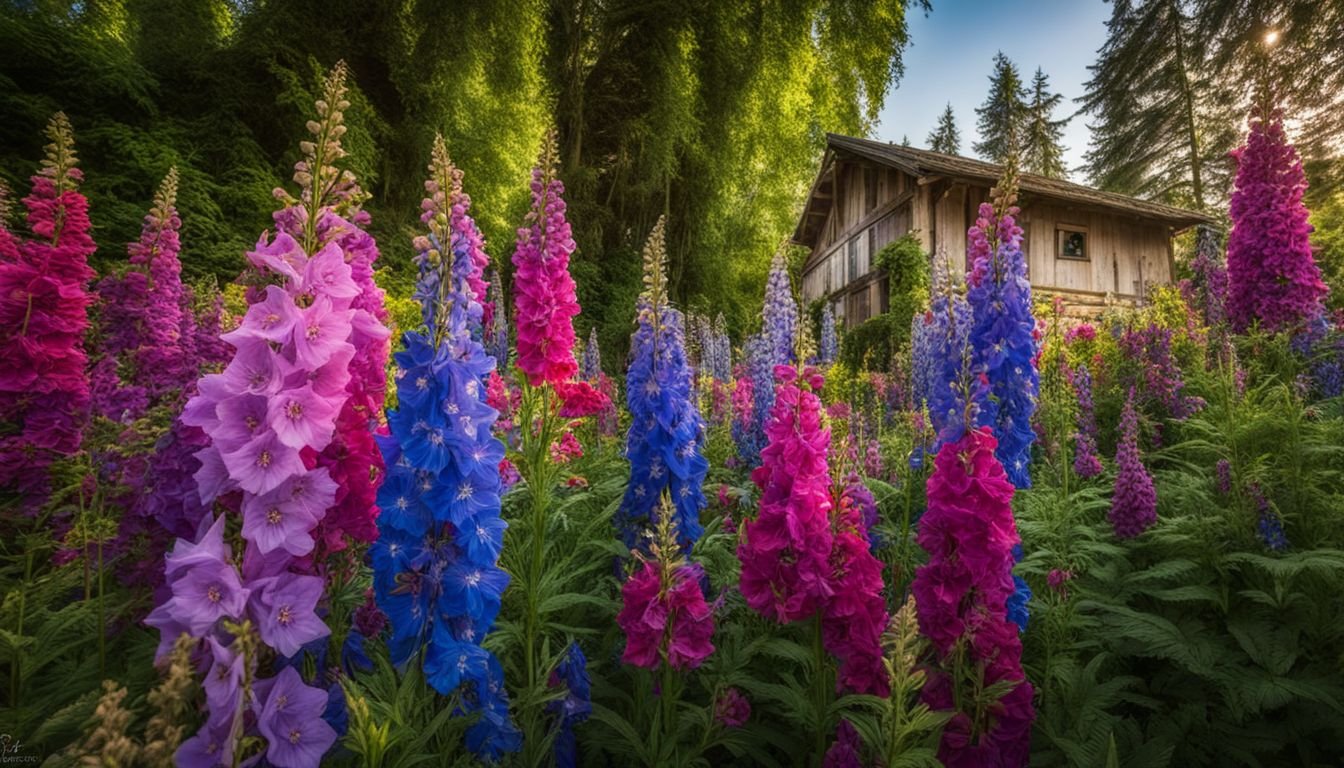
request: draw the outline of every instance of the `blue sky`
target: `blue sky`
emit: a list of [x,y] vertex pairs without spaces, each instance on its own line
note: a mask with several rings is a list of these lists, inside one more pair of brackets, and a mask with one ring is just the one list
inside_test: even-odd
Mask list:
[[[1054,115],[1059,120],[1078,108],[1072,100],[1082,94],[1089,75],[1087,69],[1106,36],[1105,24],[1112,7],[1101,0],[1020,0],[1010,3],[967,0],[933,0],[934,9],[926,18],[922,12],[912,12],[908,19],[911,44],[904,52],[905,73],[897,89],[889,94],[874,134],[877,139],[898,142],[907,134],[912,145],[921,148],[946,104],[951,103],[961,135],[962,154],[974,156],[971,145],[976,139],[974,110],[987,96],[993,55],[1001,49],[1017,66],[1027,84],[1039,65],[1049,77],[1051,88],[1065,97]],[[1071,171],[1082,163],[1089,136],[1085,117],[1076,117],[1065,128],[1066,163]],[[1084,181],[1081,173],[1071,172],[1071,180]]]

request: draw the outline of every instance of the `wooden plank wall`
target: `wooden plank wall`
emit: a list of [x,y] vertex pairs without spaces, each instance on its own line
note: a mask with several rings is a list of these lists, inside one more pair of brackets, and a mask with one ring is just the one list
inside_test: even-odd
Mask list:
[[[1171,282],[1168,254],[1169,238],[1165,224],[1124,216],[1029,201],[1024,210],[1029,239],[1026,248],[1029,259],[1029,273],[1032,284],[1069,291],[1088,291],[1128,296],[1144,294],[1146,285]],[[1079,261],[1057,258],[1056,230],[1071,225],[1086,227],[1089,260]]]

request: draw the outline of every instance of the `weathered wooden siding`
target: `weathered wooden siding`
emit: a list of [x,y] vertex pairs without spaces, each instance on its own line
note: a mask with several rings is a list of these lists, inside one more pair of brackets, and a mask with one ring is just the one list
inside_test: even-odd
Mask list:
[[802,280],[802,296],[806,303],[827,295],[833,295],[837,320],[851,327],[886,309],[885,282],[874,274],[874,257],[879,250],[911,230],[911,204],[908,193],[915,187],[911,178],[895,169],[840,162],[831,173],[836,173],[838,194],[821,228],[818,243],[807,263]]
[[[1168,245],[1169,237],[1166,225],[1090,210],[1073,208],[1028,200],[1023,208],[1023,224],[1026,234],[1024,249],[1028,257],[1029,277],[1034,286],[1070,291],[1129,296],[1143,295],[1148,285],[1171,282]],[[1065,259],[1058,256],[1057,231],[1075,227],[1084,229],[1087,234],[1088,260]]]

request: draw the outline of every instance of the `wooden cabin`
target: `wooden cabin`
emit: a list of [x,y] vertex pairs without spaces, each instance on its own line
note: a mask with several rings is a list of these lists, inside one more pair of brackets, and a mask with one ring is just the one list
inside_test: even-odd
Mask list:
[[[874,265],[875,255],[888,244],[913,230],[930,255],[944,248],[956,266],[966,262],[967,230],[1001,174],[1001,166],[977,160],[871,140],[828,134],[827,148],[792,241],[812,250],[803,268],[802,293],[805,304],[824,297],[832,299],[837,319],[850,328],[888,309],[888,277]],[[1172,236],[1192,226],[1213,221],[1203,214],[1041,176],[1020,175],[1019,218],[1030,280],[1037,294],[1062,295],[1071,315],[1094,314],[1110,303],[1132,303],[1145,294],[1148,285],[1171,282],[1174,271]]]

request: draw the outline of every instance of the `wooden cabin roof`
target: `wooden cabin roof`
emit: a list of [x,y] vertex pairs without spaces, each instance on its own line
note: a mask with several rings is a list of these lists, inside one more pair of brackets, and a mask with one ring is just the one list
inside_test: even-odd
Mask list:
[[[943,179],[979,183],[994,183],[1002,175],[1002,165],[879,141],[827,133],[827,149],[819,173],[812,186],[800,220],[792,239],[795,244],[813,246],[834,200],[834,175],[827,172],[837,156],[857,157],[900,170],[925,183]],[[1166,223],[1178,232],[1200,223],[1215,223],[1211,216],[1189,210],[1106,191],[1058,179],[1023,173],[1019,177],[1019,190],[1043,197],[1125,213]]]

